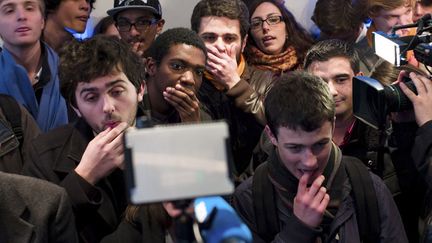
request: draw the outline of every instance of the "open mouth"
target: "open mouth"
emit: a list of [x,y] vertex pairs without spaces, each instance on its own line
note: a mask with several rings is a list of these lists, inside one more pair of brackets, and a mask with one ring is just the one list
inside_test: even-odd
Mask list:
[[262,38],[263,42],[266,43],[267,43],[277,38],[273,37],[274,36],[264,36],[266,37]]

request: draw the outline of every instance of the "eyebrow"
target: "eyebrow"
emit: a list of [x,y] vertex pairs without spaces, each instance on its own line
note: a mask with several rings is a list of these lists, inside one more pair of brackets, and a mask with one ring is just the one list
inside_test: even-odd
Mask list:
[[[312,144],[313,145],[317,144],[331,141],[331,139],[327,137],[325,137],[317,141]],[[308,146],[310,145],[298,143],[286,143],[283,145],[288,146]]]
[[[0,0],[0,6],[1,8],[6,7],[15,6],[19,4],[19,3],[12,2],[5,0]],[[23,2],[23,5],[30,5],[28,4],[34,5],[38,5],[39,3],[37,1],[33,0],[27,0]]]
[[348,78],[351,76],[348,74],[344,73],[342,74],[338,74],[333,77],[334,78]]
[[[119,79],[117,80],[115,80],[110,82],[105,85],[106,88],[110,88],[110,87],[114,86],[119,83],[126,83],[126,81]],[[98,90],[98,88],[94,87],[90,87],[86,88],[83,88],[80,92],[80,97],[83,93],[90,92],[94,92]]]

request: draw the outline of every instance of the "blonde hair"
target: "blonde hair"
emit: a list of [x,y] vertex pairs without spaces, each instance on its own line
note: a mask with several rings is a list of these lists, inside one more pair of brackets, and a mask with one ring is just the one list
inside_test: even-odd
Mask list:
[[368,0],[368,12],[369,16],[374,17],[378,15],[379,11],[384,10],[386,11],[395,9],[403,6],[411,8],[413,8],[416,0]]

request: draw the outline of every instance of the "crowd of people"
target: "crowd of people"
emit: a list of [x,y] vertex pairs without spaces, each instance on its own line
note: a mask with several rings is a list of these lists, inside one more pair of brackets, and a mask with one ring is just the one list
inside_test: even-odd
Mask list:
[[[83,33],[96,0],[0,0],[0,36],[3,42],[0,60],[0,242],[152,242],[178,242],[178,211],[172,201],[138,205],[130,204],[126,185],[124,137],[130,127],[134,127],[138,118],[144,116],[154,124],[196,123],[225,120],[229,131],[230,174],[236,187],[233,195],[223,195],[250,230],[255,242],[432,242],[432,82],[428,66],[417,60],[413,50],[406,53],[406,65],[396,67],[376,55],[373,48],[373,32],[377,31],[402,37],[416,35],[416,28],[392,30],[394,26],[414,23],[427,14],[432,14],[432,2],[428,0],[317,0],[312,17],[321,34],[316,38],[301,26],[286,6],[289,2],[274,0],[201,0],[195,5],[190,18],[190,28],[180,27],[164,30],[163,8],[158,0],[114,0],[113,6],[96,27],[92,37],[82,40],[75,39],[72,33]],[[354,114],[353,82],[356,76],[372,77],[383,86],[397,86],[413,106],[407,111],[390,112],[378,131]],[[415,90],[403,82],[410,78]]]

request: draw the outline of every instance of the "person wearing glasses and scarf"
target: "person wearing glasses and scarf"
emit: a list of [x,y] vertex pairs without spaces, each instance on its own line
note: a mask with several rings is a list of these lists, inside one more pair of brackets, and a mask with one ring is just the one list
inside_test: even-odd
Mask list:
[[277,75],[297,69],[301,67],[306,52],[313,43],[312,39],[309,35],[297,22],[292,14],[285,6],[274,0],[258,0],[249,5],[250,21],[251,26],[250,28],[248,41],[245,50],[245,55],[248,63],[260,69],[269,70]]

